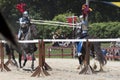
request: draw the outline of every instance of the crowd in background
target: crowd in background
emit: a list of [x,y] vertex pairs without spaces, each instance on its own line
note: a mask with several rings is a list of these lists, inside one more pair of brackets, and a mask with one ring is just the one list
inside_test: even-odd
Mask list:
[[120,60],[120,47],[113,46],[108,48],[103,48],[102,51],[103,55],[106,56],[107,61],[108,60]]

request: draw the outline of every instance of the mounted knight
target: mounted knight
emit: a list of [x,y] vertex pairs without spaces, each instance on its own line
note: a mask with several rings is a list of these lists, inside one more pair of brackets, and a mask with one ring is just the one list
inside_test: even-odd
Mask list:
[[[25,8],[26,4],[24,3],[19,3],[21,4],[17,4],[16,8],[20,11],[21,14],[22,12],[22,17],[20,18],[19,19],[20,26],[18,34],[18,38],[19,40],[23,40],[25,35],[26,34],[28,29],[31,24],[30,22],[30,18],[27,10],[25,10]],[[24,34],[24,35],[23,36],[23,34]]]
[[[29,16],[28,11],[25,10],[25,8],[26,4],[24,3],[19,3],[21,4],[17,4],[16,8],[22,13],[22,17],[20,18],[19,19],[20,26],[18,34],[18,39],[21,40],[32,40],[36,38],[38,34],[37,29],[35,24],[31,24]],[[34,53],[37,49],[36,45],[34,44],[36,43],[23,43],[19,46],[21,46],[21,48],[24,59],[23,67],[24,67],[27,61],[27,55],[31,55],[32,59],[32,63],[31,67],[33,70],[34,66],[34,62],[35,58]],[[19,59],[20,63],[20,67],[22,67],[21,62],[21,55],[22,57],[21,53]]]

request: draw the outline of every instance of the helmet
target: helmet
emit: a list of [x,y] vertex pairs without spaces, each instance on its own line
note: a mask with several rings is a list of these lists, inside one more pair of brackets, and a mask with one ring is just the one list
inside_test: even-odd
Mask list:
[[28,12],[26,11],[24,11],[23,14],[24,17],[28,17]]

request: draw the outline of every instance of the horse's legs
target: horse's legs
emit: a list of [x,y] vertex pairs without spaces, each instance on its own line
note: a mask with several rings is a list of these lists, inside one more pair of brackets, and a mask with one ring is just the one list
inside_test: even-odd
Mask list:
[[24,67],[27,61],[27,58],[25,50],[23,56],[24,54],[24,60],[23,67]]
[[79,64],[79,65],[77,69],[78,69],[82,68],[83,60],[82,56],[80,56],[79,58],[78,56]]
[[99,61],[100,66],[100,70],[98,71],[103,71],[103,66],[102,63],[101,65]]
[[15,50],[11,49],[11,56],[13,60],[15,65],[18,67],[17,61],[15,59],[14,51]]
[[22,55],[23,54],[19,53],[19,65],[21,69],[22,67],[21,63],[22,59],[21,61]]
[[34,62],[35,58],[34,53],[31,54],[32,58],[32,64],[31,67],[33,71],[34,68]]

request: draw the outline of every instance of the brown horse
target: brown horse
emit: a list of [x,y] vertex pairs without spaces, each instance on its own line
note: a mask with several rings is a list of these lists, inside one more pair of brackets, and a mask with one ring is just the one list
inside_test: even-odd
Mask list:
[[[87,63],[84,62],[86,62],[90,63],[87,61],[91,59],[88,57],[87,58],[89,59],[86,59],[86,53],[87,53],[91,54],[89,55],[93,57],[92,58],[97,60],[99,62],[100,66],[100,72],[102,70],[102,66],[106,64],[107,61],[106,60],[103,54],[102,53],[100,46],[100,42],[88,42],[88,44],[85,43],[87,42],[83,42],[81,53],[83,54],[79,57],[78,58],[80,66],[79,65],[78,69],[81,68],[83,68],[81,67]],[[81,39],[81,38],[81,34],[82,30],[78,28],[75,28],[71,33],[69,38],[75,39],[75,38],[79,39],[77,38]],[[82,37],[82,38],[89,39],[95,39],[95,37],[87,34],[86,36]],[[76,50],[76,43],[74,43],[74,46]],[[95,65],[94,68],[96,67]],[[86,46],[87,44],[87,48]]]
[[[82,55],[80,57],[78,57],[79,63],[81,65],[78,68],[79,69],[81,67],[82,68],[83,65],[85,66],[86,65],[86,61],[88,64],[87,65],[91,65],[89,63],[90,58],[89,57],[87,57],[88,59],[86,59],[86,56],[87,54],[86,53],[88,53],[90,56],[92,56],[92,58],[93,58],[98,61],[100,65],[100,70],[99,71],[103,71],[103,68],[102,67],[108,62],[106,60],[103,54],[102,54],[101,48],[100,48],[100,43],[99,42],[83,42],[82,51],[81,52],[82,52]],[[95,70],[97,66],[96,65],[95,63],[93,67]],[[85,38],[90,39],[90,36],[88,36]],[[83,70],[80,73],[83,73],[84,71]],[[86,46],[87,45],[87,46]],[[89,59],[89,60],[88,60]]]

